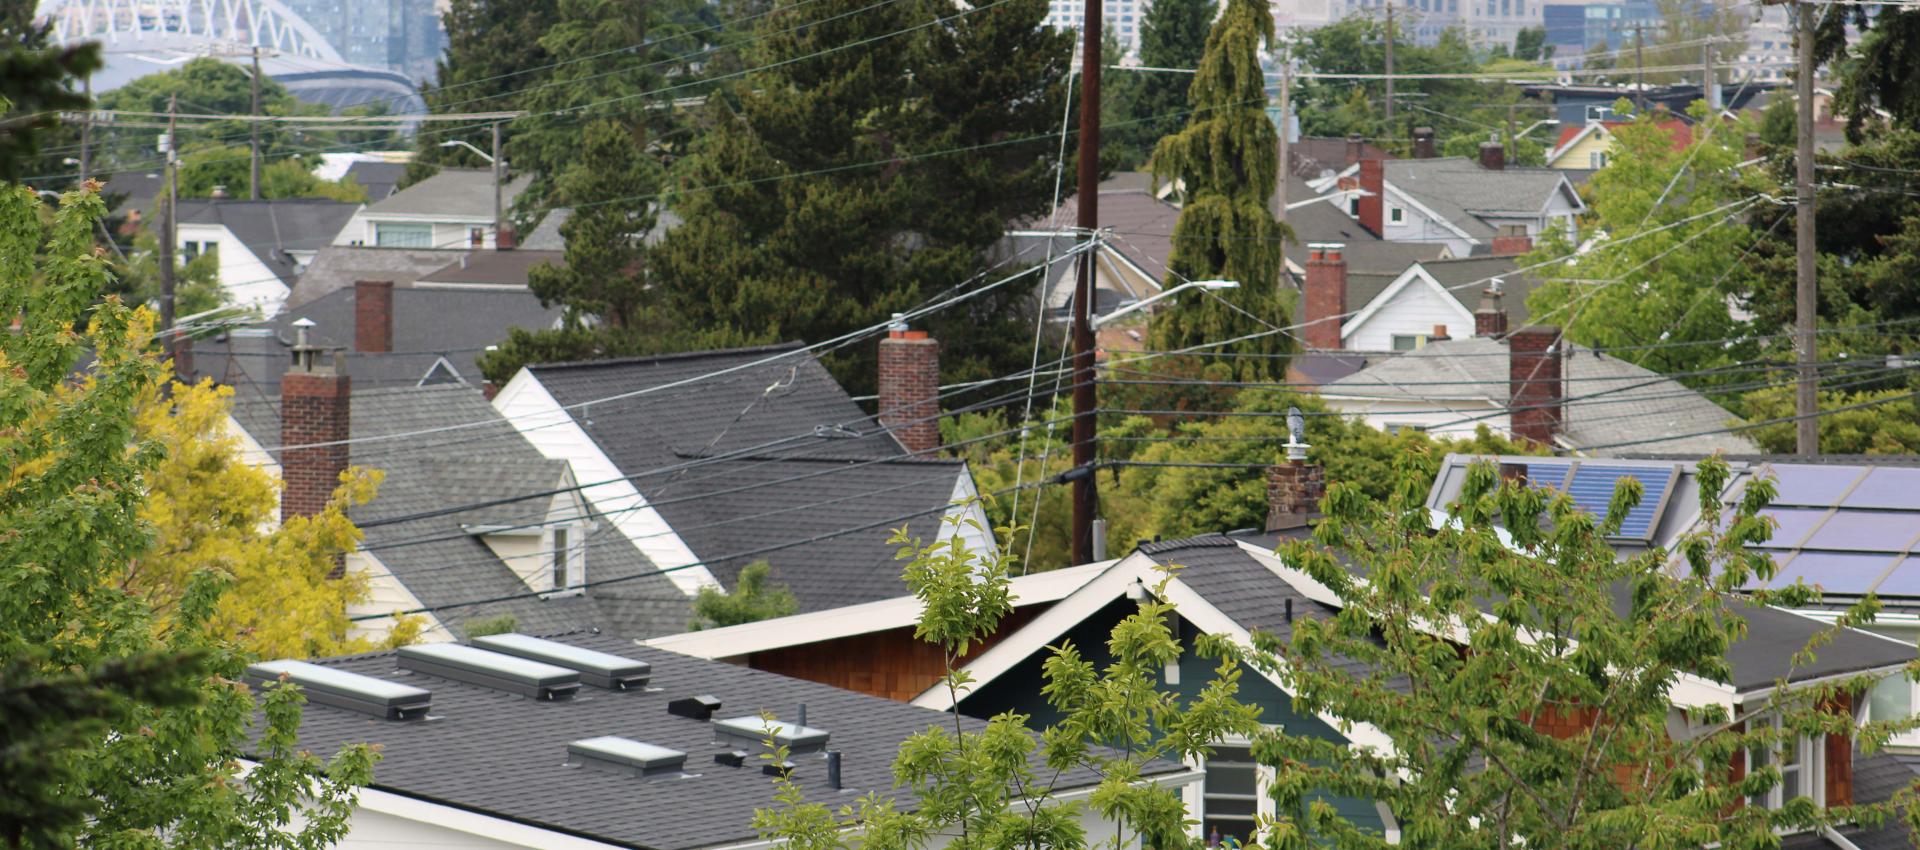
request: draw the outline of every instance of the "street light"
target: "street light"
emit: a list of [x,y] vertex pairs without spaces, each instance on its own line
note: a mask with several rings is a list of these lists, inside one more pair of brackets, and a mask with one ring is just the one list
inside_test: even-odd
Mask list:
[[1187,289],[1194,288],[1212,291],[1238,288],[1239,284],[1236,280],[1210,280],[1190,281],[1164,290],[1152,296],[1121,308],[1111,313],[1092,319],[1092,325],[1096,328],[1124,315],[1140,310],[1153,303]]
[[485,152],[476,146],[464,140],[450,140],[441,142],[438,146],[443,148],[454,147],[464,147],[490,164],[494,162],[494,157]]
[[494,248],[499,249],[510,246],[503,243],[503,237],[507,236],[504,215],[503,185],[504,181],[503,170],[505,163],[500,155],[501,151],[501,127],[499,121],[492,124],[492,141],[493,153],[490,154],[463,140],[456,139],[440,142],[440,147],[463,147],[485,160],[491,166],[494,194],[494,225],[495,237]]

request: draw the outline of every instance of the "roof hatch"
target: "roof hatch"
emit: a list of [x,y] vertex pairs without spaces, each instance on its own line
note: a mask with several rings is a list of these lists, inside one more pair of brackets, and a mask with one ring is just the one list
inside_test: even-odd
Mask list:
[[632,770],[644,776],[678,773],[685,763],[687,757],[684,752],[619,736],[601,736],[569,742],[567,746],[569,763],[574,763],[576,759],[594,761]]
[[483,649],[576,670],[584,683],[598,687],[619,690],[644,687],[650,680],[651,665],[645,662],[549,640],[516,633],[481,636],[472,639],[472,645]]
[[440,643],[405,646],[398,649],[398,663],[402,669],[451,679],[544,700],[559,700],[571,697],[579,689],[580,675],[567,668],[459,644]]
[[790,753],[797,754],[824,750],[830,736],[828,731],[782,721],[753,716],[746,716],[722,720],[714,720],[712,725],[717,739],[722,742],[735,745],[758,746],[771,739],[775,745],[787,747]]
[[283,675],[302,687],[309,701],[396,720],[404,720],[424,717],[431,705],[431,692],[422,688],[298,660],[278,660],[253,664],[245,670],[250,683],[261,684],[279,679]]

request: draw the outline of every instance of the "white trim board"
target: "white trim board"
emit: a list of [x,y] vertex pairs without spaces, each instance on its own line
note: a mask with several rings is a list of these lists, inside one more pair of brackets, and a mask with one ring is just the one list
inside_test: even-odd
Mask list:
[[1452,306],[1466,327],[1471,327],[1475,321],[1473,313],[1465,308],[1460,299],[1436,281],[1420,262],[1416,261],[1411,265],[1385,289],[1342,326],[1341,333],[1342,341],[1353,335],[1417,279],[1423,282]]
[[719,582],[691,549],[574,418],[544,387],[533,373],[523,367],[493,399],[493,407],[546,457],[569,462],[577,478],[600,483],[584,488],[580,493],[618,530],[680,589],[691,597],[702,587],[720,587]]

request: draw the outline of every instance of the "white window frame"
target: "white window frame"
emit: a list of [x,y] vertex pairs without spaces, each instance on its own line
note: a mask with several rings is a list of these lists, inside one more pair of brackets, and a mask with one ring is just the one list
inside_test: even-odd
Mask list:
[[[1906,678],[1905,673],[1896,673],[1883,679],[1864,696],[1865,709],[1863,713],[1866,722],[1881,722],[1904,719],[1905,717],[1892,718],[1875,716],[1873,712],[1873,693],[1883,688],[1904,686],[1907,692],[1907,716],[1912,716],[1915,705],[1920,705],[1920,685]],[[1890,737],[1887,742],[1891,746],[1920,748],[1920,729],[1906,731]]]
[[1405,208],[1396,205],[1389,206],[1389,223],[1394,224],[1403,224],[1405,221]]
[[[1824,806],[1825,776],[1825,736],[1799,736],[1790,743],[1797,757],[1797,770],[1793,779],[1783,773],[1781,780],[1759,797],[1749,798],[1750,804],[1773,810],[1781,808],[1787,801],[1803,796],[1811,798],[1816,806]],[[1765,751],[1750,750],[1745,754],[1747,774],[1774,762],[1769,758],[1764,764],[1755,756],[1766,756]],[[1750,725],[1778,727],[1781,721],[1779,715],[1766,715],[1749,721]],[[1789,789],[1790,780],[1794,787]]]
[[544,541],[549,554],[549,582],[551,589],[548,596],[583,594],[587,578],[585,535],[590,527],[582,523],[570,523],[554,526],[546,535]]
[[1606,151],[1589,151],[1589,168],[1596,170],[1606,167],[1608,155]]
[[[1262,842],[1263,837],[1256,827],[1263,820],[1270,822],[1277,814],[1277,806],[1270,791],[1275,778],[1271,768],[1254,761],[1255,773],[1255,799],[1256,829],[1249,844]],[[1193,820],[1196,837],[1203,841],[1207,839],[1207,811],[1205,803],[1208,797],[1206,777],[1200,781],[1189,785],[1185,789],[1185,802],[1189,815]],[[1217,747],[1251,748],[1251,739],[1244,736],[1229,735],[1213,745]],[[1185,761],[1189,768],[1205,772],[1207,758],[1189,758]],[[1268,725],[1272,729],[1279,729],[1279,726]]]

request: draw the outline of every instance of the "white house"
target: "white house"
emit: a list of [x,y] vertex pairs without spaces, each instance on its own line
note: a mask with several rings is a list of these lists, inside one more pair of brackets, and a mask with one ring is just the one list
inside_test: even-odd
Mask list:
[[[363,246],[420,249],[496,248],[495,182],[491,170],[444,169],[437,174],[361,209],[331,243],[340,246]],[[516,197],[532,182],[529,174],[513,178],[500,190],[501,208],[510,208]]]
[[296,278],[304,271],[320,248],[330,243],[358,209],[358,205],[331,200],[302,198],[255,201],[223,199],[182,199],[177,209],[176,252],[183,262],[208,254],[218,257],[220,282],[226,304],[250,307],[268,318],[280,310]]
[[1387,241],[1445,244],[1455,257],[1514,253],[1519,240],[1532,240],[1555,228],[1571,234],[1586,206],[1564,172],[1555,169],[1508,166],[1501,145],[1486,143],[1478,158],[1446,157],[1360,161],[1335,176],[1311,183],[1324,195],[1336,199],[1363,227]]

